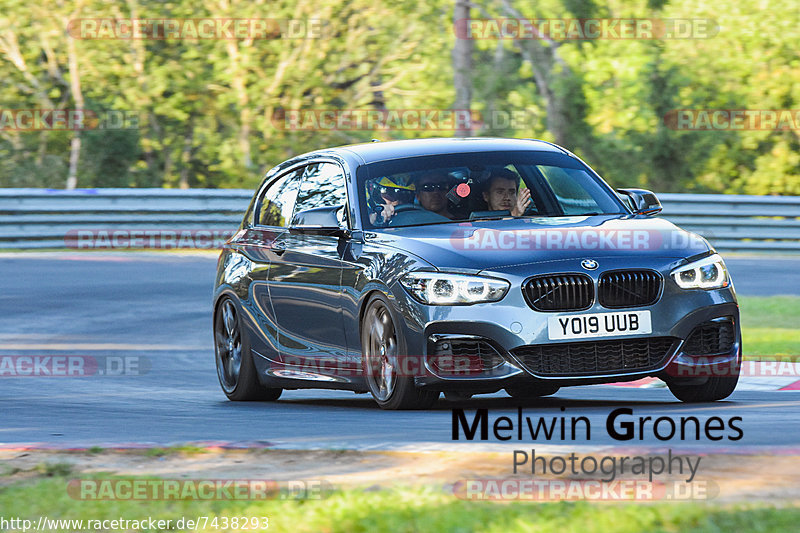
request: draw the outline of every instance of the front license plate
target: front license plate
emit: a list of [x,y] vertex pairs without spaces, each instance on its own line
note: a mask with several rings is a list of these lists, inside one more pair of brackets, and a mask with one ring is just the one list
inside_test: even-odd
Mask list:
[[627,335],[643,335],[652,333],[652,329],[650,311],[625,311],[618,312],[555,316],[548,317],[548,336],[550,340],[577,339]]

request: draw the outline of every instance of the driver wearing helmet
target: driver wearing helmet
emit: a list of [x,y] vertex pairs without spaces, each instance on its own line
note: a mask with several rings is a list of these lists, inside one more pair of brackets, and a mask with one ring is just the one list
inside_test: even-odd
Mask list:
[[380,225],[387,225],[395,213],[395,209],[398,205],[405,204],[410,204],[413,200],[415,192],[415,185],[396,178],[383,177],[374,184],[370,193],[369,202],[371,206],[369,218],[371,224]]

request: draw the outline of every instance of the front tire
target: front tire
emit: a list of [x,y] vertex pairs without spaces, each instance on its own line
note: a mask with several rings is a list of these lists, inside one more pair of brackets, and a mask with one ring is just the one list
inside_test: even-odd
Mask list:
[[705,383],[701,384],[683,384],[679,381],[673,381],[667,382],[668,387],[673,395],[682,402],[689,403],[709,402],[721,400],[726,398],[732,394],[738,382],[738,368],[735,376],[719,376],[709,377]]
[[218,377],[221,387],[230,401],[273,401],[278,399],[282,392],[282,388],[265,388],[259,383],[256,370],[253,362],[248,339],[242,328],[238,309],[232,298],[224,297],[215,311],[214,323],[215,357]]
[[397,369],[410,367],[402,364],[402,357],[407,357],[406,343],[401,331],[395,325],[400,322],[395,320],[389,301],[381,295],[376,294],[368,302],[362,319],[361,336],[363,366],[370,392],[375,400],[382,409],[395,410],[428,409],[437,401],[440,392],[427,391],[415,386],[413,376],[405,376]]

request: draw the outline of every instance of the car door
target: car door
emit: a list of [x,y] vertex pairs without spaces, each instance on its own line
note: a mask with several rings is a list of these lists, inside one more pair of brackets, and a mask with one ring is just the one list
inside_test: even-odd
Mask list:
[[287,232],[304,168],[300,166],[286,172],[269,182],[260,193],[256,202],[252,223],[237,241],[237,247],[251,263],[249,270],[250,281],[249,286],[250,300],[252,307],[251,312],[255,318],[252,322],[259,330],[250,335],[252,349],[259,354],[273,360],[279,359],[278,336],[278,326],[268,287],[270,265],[276,258],[275,244],[281,235]]
[[[346,367],[346,345],[342,309],[342,263],[343,237],[290,227],[288,231],[281,234],[274,243],[269,272],[270,297],[279,327],[278,335],[282,359],[312,368],[323,365],[322,369],[335,372]],[[338,163],[324,161],[309,164],[305,167],[294,207],[293,220],[305,210],[323,207],[345,206],[347,199],[343,168]]]

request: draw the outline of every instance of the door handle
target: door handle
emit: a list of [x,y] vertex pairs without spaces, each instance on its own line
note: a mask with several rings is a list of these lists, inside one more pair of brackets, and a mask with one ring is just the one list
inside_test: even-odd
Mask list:
[[281,242],[277,243],[273,243],[271,247],[271,249],[275,254],[279,256],[283,255],[284,252],[285,254],[286,248],[285,243]]

